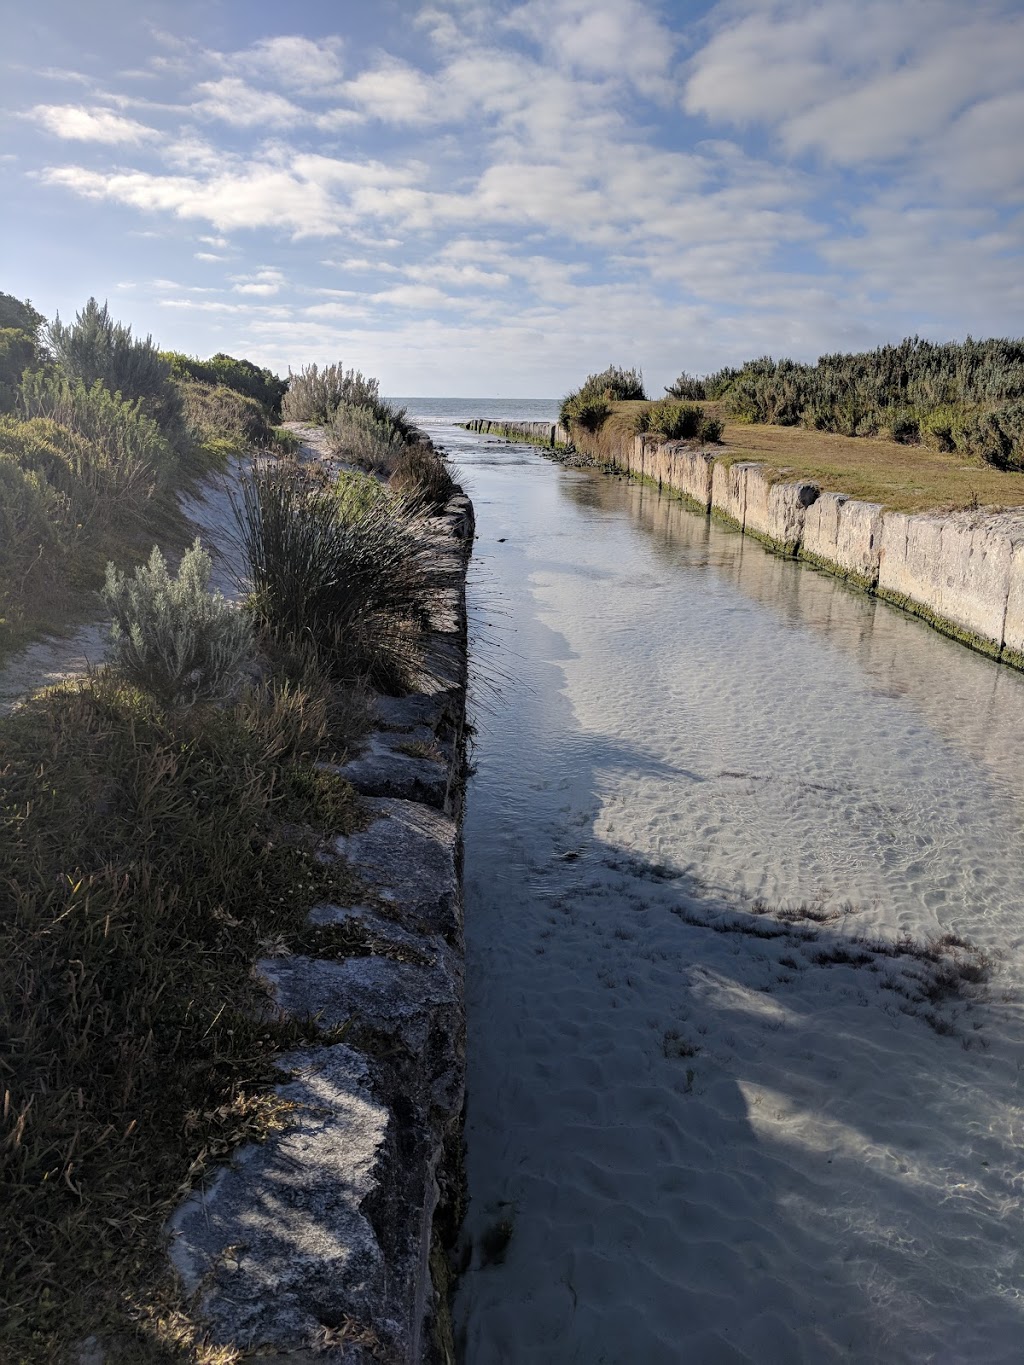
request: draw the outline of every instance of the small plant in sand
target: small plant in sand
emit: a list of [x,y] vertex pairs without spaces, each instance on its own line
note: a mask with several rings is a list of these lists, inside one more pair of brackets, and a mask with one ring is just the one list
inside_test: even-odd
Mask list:
[[109,564],[102,596],[114,617],[108,661],[116,672],[168,705],[223,698],[232,690],[246,661],[253,655],[253,639],[250,619],[230,606],[220,593],[208,591],[212,562],[197,540],[182,558],[177,576],[172,576],[158,547],[154,547],[147,565],[139,567],[131,579]]

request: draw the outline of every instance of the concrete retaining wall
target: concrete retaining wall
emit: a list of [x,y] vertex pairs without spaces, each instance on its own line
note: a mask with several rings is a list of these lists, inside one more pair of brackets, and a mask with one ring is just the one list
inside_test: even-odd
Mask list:
[[485,419],[474,419],[461,425],[468,430],[498,436],[504,439],[564,449],[569,448],[572,443],[568,431],[560,423],[534,422],[493,421]]
[[[885,511],[880,505],[852,499],[843,493],[824,492],[812,481],[786,479],[785,473],[757,463],[734,461],[680,442],[666,442],[653,435],[622,435],[612,448],[583,432],[575,433],[576,447],[583,455],[678,493],[692,506],[736,526],[774,550],[840,576],[931,623],[937,629],[986,654],[1024,669],[1024,510],[914,514]],[[495,424],[469,423],[470,429],[483,430]]]

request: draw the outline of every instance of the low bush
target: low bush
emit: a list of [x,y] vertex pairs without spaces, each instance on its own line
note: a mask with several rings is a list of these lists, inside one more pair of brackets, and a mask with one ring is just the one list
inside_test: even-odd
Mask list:
[[568,428],[573,424],[592,432],[599,430],[610,410],[609,403],[617,401],[644,400],[647,398],[640,370],[609,366],[605,371],[589,375],[580,389],[567,395],[560,406],[559,421]]
[[258,471],[245,485],[237,516],[251,583],[250,610],[272,637],[298,648],[309,646],[336,677],[366,679],[383,688],[401,689],[420,662],[420,638],[425,625],[432,584],[418,522],[390,499],[377,499],[360,509],[349,503],[342,517],[336,492],[312,487],[296,472],[268,467]]
[[39,372],[28,372],[24,377],[18,402],[27,419],[46,418],[85,440],[69,456],[81,484],[116,502],[130,503],[140,498],[155,481],[169,479],[174,473],[177,457],[155,421],[145,413],[140,399],[128,401],[107,389],[99,379],[88,386],[80,379],[72,380]]
[[368,473],[354,470],[342,472],[338,475],[334,489],[337,500],[339,515],[343,520],[358,519],[378,502],[388,497],[387,491],[379,479]]
[[182,558],[177,575],[171,576],[159,547],[154,547],[147,565],[138,567],[130,579],[108,563],[102,598],[113,616],[112,639],[107,658],[112,668],[127,681],[150,693],[166,706],[189,704],[199,700],[222,700],[238,685],[244,665],[253,657],[254,647],[250,618],[232,607],[219,592],[208,591],[212,562],[197,540]]
[[611,405],[604,397],[598,396],[585,397],[580,392],[568,396],[563,402],[560,409],[559,420],[568,430],[575,426],[589,432],[598,432],[612,411]]
[[723,427],[722,422],[695,405],[678,403],[668,400],[661,400],[637,412],[633,420],[634,431],[638,433],[651,432],[672,440],[699,440],[704,443],[713,443],[720,440]]

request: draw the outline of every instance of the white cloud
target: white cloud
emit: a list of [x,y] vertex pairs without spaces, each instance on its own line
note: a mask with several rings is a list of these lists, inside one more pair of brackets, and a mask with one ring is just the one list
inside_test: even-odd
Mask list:
[[206,262],[218,262],[228,259],[225,255],[208,252],[197,252],[193,254],[195,259]]
[[264,267],[253,274],[232,276],[234,291],[238,293],[261,296],[272,296],[278,294],[286,281],[283,272],[274,268]]
[[75,166],[49,168],[41,173],[43,183],[62,186],[86,198],[114,200],[147,211],[171,212],[180,218],[205,220],[223,232],[243,228],[270,228],[288,231],[296,238],[335,235],[355,218],[352,204],[345,199],[347,192],[366,193],[369,186],[394,186],[415,172],[372,162],[344,161],[318,155],[292,155],[286,147],[269,147],[254,161],[222,154],[215,169],[204,167],[204,173],[189,175],[164,175],[142,171],[128,171],[106,174]]
[[640,0],[530,0],[514,9],[505,21],[506,26],[529,35],[558,63],[586,75],[630,81],[653,94],[665,94],[669,88],[666,82],[678,39],[655,15],[651,7]]
[[387,122],[410,124],[420,124],[442,117],[445,111],[441,88],[416,68],[396,59],[388,58],[373,69],[365,71],[344,86],[345,96],[371,117]]
[[1024,30],[1019,7],[993,4],[966,7],[953,0],[787,0],[775,4],[749,0],[741,5],[721,5],[712,13],[713,37],[693,58],[683,102],[687,112],[735,126],[761,122],[775,129],[785,150],[794,155],[815,151],[842,166],[897,158],[924,142],[934,142],[960,111],[978,99],[1020,88]]
[[293,34],[263,39],[244,51],[233,53],[223,58],[226,68],[235,67],[249,74],[255,74],[298,93],[323,93],[337,87],[344,75],[340,58],[343,45],[341,38],[334,36],[314,41],[301,35]]
[[69,105],[36,105],[28,115],[48,131],[59,137],[70,140],[89,141],[107,144],[138,144],[157,136],[156,131],[135,120],[120,115],[109,109]]
[[307,118],[305,111],[286,98],[273,92],[252,87],[238,77],[225,77],[215,81],[202,82],[196,87],[200,98],[193,103],[193,111],[203,117],[218,120],[238,128],[281,128],[295,126]]

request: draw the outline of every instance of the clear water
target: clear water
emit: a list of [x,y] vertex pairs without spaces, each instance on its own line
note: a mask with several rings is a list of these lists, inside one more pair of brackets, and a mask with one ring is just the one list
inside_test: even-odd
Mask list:
[[[422,413],[465,474],[479,522],[470,586],[476,769],[466,806],[469,1260],[456,1303],[461,1349],[470,1365],[529,1362],[1019,1361],[1022,1337],[1021,986],[1024,945],[1024,678],[976,656],[910,618],[685,511],[678,502],[626,481],[556,466],[528,447],[510,446],[446,427],[445,416],[513,416],[470,401]],[[928,937],[952,929],[997,956],[988,991],[938,1006],[939,1033],[900,990],[900,964],[817,964],[852,935]],[[726,922],[763,923],[804,904],[819,917],[811,944],[714,931]]]

